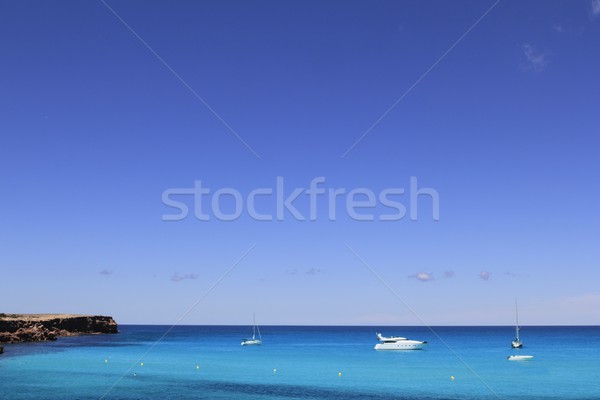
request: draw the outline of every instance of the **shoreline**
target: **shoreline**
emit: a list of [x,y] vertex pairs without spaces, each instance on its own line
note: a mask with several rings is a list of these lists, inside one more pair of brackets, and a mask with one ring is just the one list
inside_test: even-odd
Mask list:
[[[18,343],[48,341],[55,341],[58,337],[71,336],[75,336],[87,334],[115,334],[119,332],[117,324],[111,316],[72,314],[0,314],[0,343],[5,343],[9,344]],[[0,355],[5,349],[0,345]]]

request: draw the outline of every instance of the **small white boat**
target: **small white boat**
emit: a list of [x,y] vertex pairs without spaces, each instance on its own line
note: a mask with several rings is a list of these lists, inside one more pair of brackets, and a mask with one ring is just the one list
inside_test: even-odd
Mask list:
[[517,300],[515,297],[515,302],[516,322],[515,330],[516,334],[515,338],[511,343],[511,347],[514,348],[522,348],[523,344],[519,337],[519,331],[520,329],[518,319],[518,311]]
[[[253,331],[252,339],[243,339],[241,343],[242,346],[258,345],[262,345],[262,340],[259,328],[256,324],[255,318],[255,314],[254,316],[254,320]],[[256,334],[258,331],[258,339],[256,338]]]
[[424,341],[413,340],[402,337],[385,337],[378,333],[377,334],[377,338],[380,343],[377,343],[374,348],[376,350],[420,350],[428,343]]
[[533,359],[534,357],[530,355],[512,355],[507,357],[507,360],[512,361],[528,361]]

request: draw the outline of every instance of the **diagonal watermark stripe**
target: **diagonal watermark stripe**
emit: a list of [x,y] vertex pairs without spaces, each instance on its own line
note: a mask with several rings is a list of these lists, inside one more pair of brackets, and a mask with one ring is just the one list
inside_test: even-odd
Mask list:
[[191,94],[195,97],[231,132],[254,156],[260,159],[261,158],[255,150],[230,126],[206,101],[171,67],[147,42],[104,0],[99,0],[136,38],[167,68],[174,77],[175,76]]
[[424,73],[418,77],[418,78],[383,114],[342,154],[341,158],[345,158],[382,120],[409,94],[410,94],[415,87],[442,61],[488,14],[496,7],[501,0],[497,0],[460,36]]
[[390,292],[426,327],[449,351],[473,374],[496,398],[500,400],[500,397],[471,366],[442,339],[438,333],[421,318],[419,314],[410,307],[396,292],[362,257],[349,245],[345,241],[344,244],[348,249]]
[[124,378],[126,376],[154,349],[169,333],[184,319],[211,293],[213,289],[221,283],[241,262],[256,246],[254,243],[250,248],[245,251],[214,283],[184,314],[180,316],[176,322],[171,326],[167,330],[160,338],[153,343],[150,347],[142,356],[138,358],[136,362],[123,373],[118,379],[98,400],[104,400]]

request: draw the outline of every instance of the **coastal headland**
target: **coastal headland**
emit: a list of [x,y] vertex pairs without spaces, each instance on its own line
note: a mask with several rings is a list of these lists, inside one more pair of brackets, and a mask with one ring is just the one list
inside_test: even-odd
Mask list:
[[116,323],[112,317],[108,316],[61,314],[4,314],[0,313],[0,343],[11,343],[45,341],[54,340],[61,336],[73,336],[85,334],[111,334],[118,333],[118,328]]

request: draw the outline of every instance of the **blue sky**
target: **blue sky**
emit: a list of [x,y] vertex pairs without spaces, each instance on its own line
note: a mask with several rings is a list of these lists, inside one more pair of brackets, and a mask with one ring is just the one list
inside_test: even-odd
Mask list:
[[[61,312],[110,314],[121,323],[172,323],[187,312],[243,254],[243,259],[181,322],[193,324],[248,324],[254,311],[262,324],[512,324],[514,296],[519,298],[523,324],[597,324],[600,319],[599,218],[596,202],[599,196],[600,2],[582,1],[500,1],[348,154],[342,156],[495,2],[394,2],[179,2],[107,1],[107,5],[157,53],[153,54],[101,1],[7,2],[0,3],[0,203],[0,265],[2,271],[1,310],[9,312]],[[162,221],[162,215],[173,212],[161,202],[163,190],[193,186],[198,180],[211,189],[234,188],[245,196],[255,188],[274,188],[278,175],[291,187],[308,187],[313,177],[326,177],[325,188],[408,188],[411,175],[440,194],[440,221],[432,221],[428,199],[423,198],[420,220],[359,222],[342,215],[332,222],[323,214],[315,221],[255,221],[245,215],[234,221]],[[421,318],[415,317],[346,246],[352,248]],[[251,148],[252,152],[190,90],[198,94]],[[273,204],[265,201],[258,208],[273,212]]]

